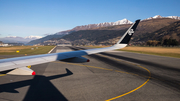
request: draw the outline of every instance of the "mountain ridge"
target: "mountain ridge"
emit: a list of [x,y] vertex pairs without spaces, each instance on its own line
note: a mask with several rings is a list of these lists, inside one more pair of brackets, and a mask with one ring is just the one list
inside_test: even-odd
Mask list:
[[105,27],[117,25],[130,24],[134,23],[130,21],[125,18],[126,19],[119,20],[115,22],[105,22],[96,24],[92,24],[77,26],[75,27],[70,30],[63,31],[55,33],[56,35],[67,34],[68,34],[75,31],[84,30],[97,28],[101,27]]
[[79,26],[77,26],[71,30],[79,31],[77,30],[84,30],[91,29],[99,27],[105,27],[117,25],[130,24],[134,23],[130,21],[125,18],[126,19],[119,20],[115,22],[107,22],[95,24],[91,24]]
[[153,19],[164,18],[169,18],[173,19],[180,20],[180,17],[176,16],[170,16],[164,17],[160,15],[155,15],[154,17],[150,17],[146,19],[143,20],[147,20]]
[[[85,43],[98,44],[114,44],[124,33],[131,25],[116,25],[118,26],[104,27],[99,29],[91,30],[82,30],[74,32],[63,37],[60,39],[64,39],[72,42],[73,43],[84,44],[82,41],[85,40]],[[161,19],[157,19],[145,20],[140,22],[134,35],[131,41],[134,42],[145,41],[143,40],[142,40],[146,34],[152,33],[164,27],[168,26],[173,23],[180,20],[171,19],[167,18],[163,18]]]
[[24,37],[14,36],[9,36],[1,38],[0,37],[0,41],[1,41],[5,43],[24,43],[25,44],[33,40],[39,39],[43,37],[39,36],[28,36]]
[[[163,43],[165,39],[174,39],[180,43],[180,21],[177,21],[173,23],[158,30],[152,33],[149,33],[148,36],[145,36],[145,39],[142,40],[156,40],[161,42],[161,45]],[[150,38],[151,37],[151,39],[147,39]]]
[[[106,27],[116,25],[121,25],[132,24],[132,22],[126,19],[122,19],[124,20],[120,20],[115,22],[109,22],[108,24],[108,22],[96,24],[91,24],[79,26],[74,27],[73,29],[64,31],[58,32],[54,34],[55,37],[52,37],[53,35],[50,35],[51,38],[55,38],[59,37],[58,38],[62,38],[61,37],[77,31],[82,30],[87,30],[97,28]],[[38,44],[39,42],[42,43],[44,41],[46,41],[50,39],[50,38],[46,38],[49,36],[45,36],[44,38],[40,38],[40,39],[33,40],[26,44],[29,45]],[[59,34],[61,36],[58,37]]]
[[[114,23],[114,25],[111,23],[113,22],[105,23],[107,22],[103,23],[96,24],[94,25],[95,24],[91,24],[79,26],[74,27],[73,29],[64,31],[58,32],[54,34],[55,36],[60,35],[62,35],[61,37],[77,31],[82,30],[113,30],[111,29],[116,30],[122,30],[128,28],[132,22],[126,19],[122,19],[124,20],[118,20],[121,21],[127,21],[127,23],[126,24],[122,24],[122,23],[120,24],[124,26],[115,25]],[[180,19],[180,17],[176,16],[173,16],[163,17],[159,15],[156,15],[156,16],[145,19],[140,22],[145,22],[149,20],[155,23],[157,23],[157,25],[159,24],[158,28],[154,27],[154,30],[155,28],[157,31],[160,25],[161,28],[170,24],[171,23],[176,21]],[[156,19],[160,19],[175,20],[173,21],[157,22],[153,21]],[[37,40],[37,42],[36,41],[35,39],[33,42],[33,44],[37,44],[39,43],[36,43],[41,41],[38,41],[38,40],[42,40],[41,39],[37,39]],[[148,32],[149,33],[153,31],[147,29],[147,32],[145,30],[143,33]],[[149,25],[147,24],[142,27],[149,27]],[[104,24],[104,27],[98,27],[103,25],[101,24]],[[165,23],[165,25],[161,24],[159,23]],[[153,27],[152,25],[150,29],[152,29]],[[137,33],[141,35],[142,33]],[[109,26],[111,25],[110,24],[113,25],[114,26]],[[146,28],[142,28],[142,30],[144,29]],[[49,38],[46,39],[50,40]],[[53,36],[52,34],[51,38]],[[57,37],[53,37],[55,38]],[[89,27],[90,26],[92,27]],[[32,45],[32,42],[31,43]]]

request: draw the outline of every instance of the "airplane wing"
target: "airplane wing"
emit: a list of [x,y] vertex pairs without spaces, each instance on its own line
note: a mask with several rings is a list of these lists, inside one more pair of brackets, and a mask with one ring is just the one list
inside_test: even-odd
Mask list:
[[91,49],[83,50],[74,51],[66,52],[56,53],[46,54],[38,55],[28,56],[12,58],[4,59],[0,59],[0,71],[3,71],[12,70],[6,74],[23,75],[35,75],[35,72],[26,66],[40,64],[50,62],[59,60],[63,61],[80,62],[87,62],[90,60],[80,56],[87,55],[103,52],[118,49],[124,48],[129,42],[140,21],[141,20],[136,20],[134,24],[132,24],[132,25],[125,33],[116,44],[110,47],[104,48]]

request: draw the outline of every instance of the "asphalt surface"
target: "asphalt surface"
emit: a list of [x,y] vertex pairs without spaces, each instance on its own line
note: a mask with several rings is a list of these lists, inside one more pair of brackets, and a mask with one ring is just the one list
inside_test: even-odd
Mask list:
[[[83,57],[90,59],[90,62],[82,63],[70,63],[58,61],[37,65],[30,67],[36,72],[37,76],[29,76],[1,75],[0,78],[0,101],[105,101],[103,100],[112,101],[110,100],[117,101],[180,101],[180,59],[167,57],[148,55],[127,52],[117,51],[111,51],[98,54],[89,55]],[[60,52],[76,50],[85,49],[89,49],[86,47],[61,47],[57,46],[52,52]],[[0,56],[0,58],[9,58],[9,56]]]

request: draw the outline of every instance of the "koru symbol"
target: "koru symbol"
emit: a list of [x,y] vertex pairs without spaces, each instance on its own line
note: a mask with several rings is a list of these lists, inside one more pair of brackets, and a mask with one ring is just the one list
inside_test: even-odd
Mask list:
[[132,33],[134,33],[133,29],[130,29],[128,32],[128,33],[131,37]]

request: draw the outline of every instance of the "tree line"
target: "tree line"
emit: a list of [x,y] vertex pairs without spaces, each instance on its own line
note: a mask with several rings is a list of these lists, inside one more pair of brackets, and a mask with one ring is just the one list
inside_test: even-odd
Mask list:
[[146,43],[146,45],[153,46],[176,46],[180,45],[180,41],[179,43],[176,39],[168,38],[170,39],[165,39],[160,41],[154,40],[148,40]]

